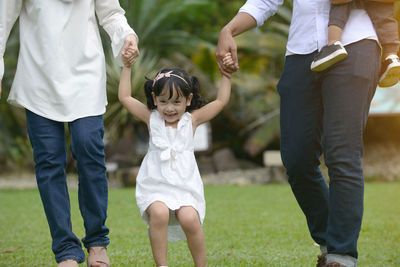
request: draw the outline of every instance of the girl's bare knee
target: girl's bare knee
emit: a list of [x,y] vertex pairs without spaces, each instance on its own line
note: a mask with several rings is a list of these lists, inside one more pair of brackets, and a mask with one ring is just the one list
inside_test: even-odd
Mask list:
[[177,211],[177,217],[182,227],[185,232],[196,232],[201,226],[198,214],[196,210],[192,207],[183,207]]
[[169,209],[164,203],[157,201],[153,203],[152,203],[147,210],[148,215],[149,215],[150,224],[164,225],[168,224],[169,218]]

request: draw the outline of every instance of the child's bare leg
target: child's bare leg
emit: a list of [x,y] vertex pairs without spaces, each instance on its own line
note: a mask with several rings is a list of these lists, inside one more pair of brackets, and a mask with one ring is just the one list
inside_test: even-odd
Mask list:
[[328,45],[331,45],[338,41],[340,41],[342,36],[343,30],[343,29],[336,25],[332,25],[334,24],[328,26]]
[[156,266],[167,266],[167,248],[168,244],[167,235],[167,230],[169,218],[169,210],[167,206],[163,203],[157,200],[148,207],[147,212],[149,216],[149,234],[152,251]]
[[193,207],[189,206],[185,206],[180,208],[176,213],[179,222],[186,235],[188,244],[190,250],[196,267],[206,267],[206,248],[204,235],[202,227],[200,223],[197,211]]

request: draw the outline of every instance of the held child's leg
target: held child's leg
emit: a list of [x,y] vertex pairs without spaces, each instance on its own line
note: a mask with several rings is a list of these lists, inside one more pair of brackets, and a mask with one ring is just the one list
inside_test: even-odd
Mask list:
[[188,244],[190,250],[196,267],[206,267],[206,248],[204,235],[197,211],[193,207],[189,206],[185,206],[180,208],[176,213],[179,222],[186,235]]
[[149,235],[152,251],[156,266],[167,266],[167,248],[168,244],[167,237],[167,230],[169,218],[169,210],[167,206],[163,203],[157,200],[148,207],[147,212],[149,216]]
[[330,45],[336,42],[341,40],[343,29],[347,22],[349,17],[352,6],[352,1],[347,1],[347,3],[337,4],[331,4],[328,26],[328,45]]
[[331,45],[335,43],[336,42],[341,40],[341,37],[343,32],[343,28],[340,27],[336,25],[332,24],[328,26],[328,45]]
[[365,8],[373,23],[380,42],[383,49],[383,60],[380,75],[379,85],[382,87],[389,87],[398,83],[400,75],[400,62],[397,54],[399,51],[399,44],[398,25],[397,20],[393,17],[394,13],[394,3],[387,3],[371,1],[365,1]]
[[347,53],[340,41],[341,39],[343,29],[347,21],[352,7],[351,0],[349,3],[339,4],[338,5],[334,4],[331,5],[329,22],[328,25],[328,45],[322,48],[313,61],[311,65],[311,70],[316,71],[323,71],[327,69],[334,64],[342,60],[347,57]]
[[399,44],[398,25],[397,21],[394,17],[394,3],[387,3],[371,1],[365,1],[365,8],[367,12],[370,17],[382,46],[383,50],[383,57],[385,58],[392,54],[397,54],[399,50]]

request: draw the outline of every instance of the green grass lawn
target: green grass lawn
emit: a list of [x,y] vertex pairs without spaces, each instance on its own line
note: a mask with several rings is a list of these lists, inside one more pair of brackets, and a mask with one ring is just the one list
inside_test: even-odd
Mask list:
[[[207,208],[204,230],[206,236],[209,266],[315,266],[318,249],[309,235],[304,217],[297,204],[288,185],[274,184],[262,186],[209,186],[205,188]],[[51,240],[46,220],[37,190],[0,190],[0,266],[56,266],[51,249]],[[364,220],[359,242],[359,266],[400,266],[400,183],[366,183]],[[141,219],[134,197],[134,188],[130,189],[110,189],[109,200],[109,208],[107,224],[109,226],[111,243],[108,250],[113,266],[154,266],[145,223]],[[193,266],[190,254],[184,241],[169,244],[169,266]],[[73,230],[81,239],[85,233],[77,202],[77,191],[71,190]]]

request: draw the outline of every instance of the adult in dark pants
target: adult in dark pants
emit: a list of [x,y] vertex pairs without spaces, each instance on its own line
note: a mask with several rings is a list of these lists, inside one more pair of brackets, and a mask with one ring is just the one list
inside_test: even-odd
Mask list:
[[[357,244],[362,221],[364,184],[361,162],[363,153],[363,133],[366,123],[371,101],[377,85],[380,62],[380,51],[372,23],[364,10],[358,9],[352,10],[342,38],[349,55],[346,59],[321,73],[313,73],[309,66],[317,53],[327,42],[327,28],[330,4],[330,0],[294,0],[292,18],[287,46],[285,66],[277,88],[281,98],[281,155],[286,168],[292,190],[306,218],[311,236],[320,245],[321,251],[317,266],[356,266],[358,257]],[[221,72],[226,74],[233,71],[222,65],[223,54],[231,52],[236,63],[234,69],[238,68],[236,45],[233,37],[254,27],[262,25],[264,21],[275,13],[282,0],[248,0],[235,17],[221,30],[216,54]],[[322,152],[328,169],[330,182],[328,187],[319,168]]]
[[107,105],[105,60],[98,27],[97,19],[110,36],[115,57],[129,49],[132,54],[131,60],[134,61],[139,52],[137,48],[137,36],[127,23],[124,13],[117,0],[62,0],[42,1],[2,0],[0,4],[0,80],[4,71],[3,56],[8,35],[15,21],[19,16],[20,48],[17,70],[8,100],[11,103],[25,108],[29,135],[33,150],[37,182],[52,237],[52,248],[58,265],[64,267],[76,267],[86,259],[79,239],[72,231],[70,215],[70,205],[65,171],[66,163],[66,143],[64,123],[68,124],[71,140],[71,150],[76,161],[79,177],[79,205],[87,235],[81,240],[88,251],[88,266],[109,266],[110,262],[105,249],[109,243],[108,235],[109,231],[105,223],[107,216],[108,193],[103,138],[104,131],[102,115]]

